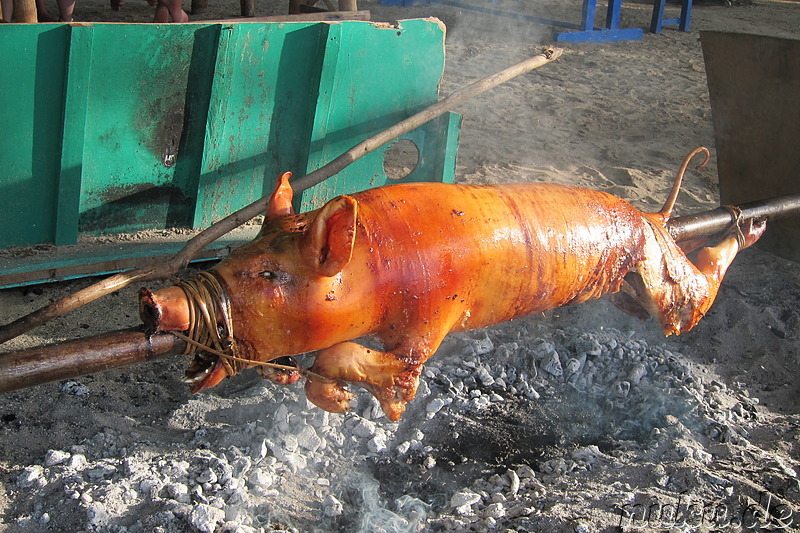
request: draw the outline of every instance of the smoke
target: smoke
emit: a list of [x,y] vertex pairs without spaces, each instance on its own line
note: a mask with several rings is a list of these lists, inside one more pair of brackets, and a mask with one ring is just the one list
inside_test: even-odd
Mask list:
[[358,488],[362,502],[361,511],[362,515],[358,529],[359,533],[411,533],[421,531],[426,527],[427,517],[430,506],[424,502],[408,495],[403,495],[394,501],[396,511],[390,510],[381,496],[379,483],[371,474],[363,473],[359,480]]
[[489,3],[472,0],[442,0],[438,2],[432,2],[435,13],[446,23],[448,30],[448,47],[455,45],[507,45],[511,43],[519,44],[536,45],[552,42],[554,35],[550,23],[575,18],[574,23],[580,16],[580,5],[572,9],[564,9],[560,3],[552,4],[540,0],[535,2],[524,2],[500,0]]

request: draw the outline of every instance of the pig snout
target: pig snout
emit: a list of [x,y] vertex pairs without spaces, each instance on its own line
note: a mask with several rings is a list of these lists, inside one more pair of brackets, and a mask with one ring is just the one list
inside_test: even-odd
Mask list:
[[146,288],[140,289],[140,303],[139,307],[140,317],[143,322],[146,331],[153,333],[160,331],[186,331],[190,325],[190,311],[188,298],[182,289],[177,286],[173,286],[154,292]]
[[[173,286],[154,292],[144,287],[140,291],[140,316],[146,331],[151,334],[158,332],[183,332],[192,328],[191,319],[192,314],[188,297],[182,288],[178,286]],[[229,366],[216,355],[199,351],[194,354],[194,358],[185,373],[183,381],[189,385],[192,393],[196,393],[205,388],[213,387],[230,374]]]

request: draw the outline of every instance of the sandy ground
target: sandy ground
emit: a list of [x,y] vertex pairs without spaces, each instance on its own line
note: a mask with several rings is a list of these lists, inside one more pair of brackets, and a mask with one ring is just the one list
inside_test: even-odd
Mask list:
[[[740,254],[729,272],[714,308],[693,332],[666,340],[651,321],[640,325],[601,300],[449,340],[427,377],[423,392],[400,424],[389,424],[363,395],[352,415],[323,417],[303,400],[300,388],[279,391],[252,376],[240,376],[201,396],[192,397],[180,381],[185,363],[177,358],[2,395],[0,399],[0,531],[181,531],[336,530],[613,531],[621,528],[738,531],[800,518],[798,346],[800,335],[800,268],[767,252],[752,249]],[[459,181],[471,183],[551,181],[610,191],[647,210],[659,208],[684,155],[698,145],[715,147],[699,30],[708,29],[800,38],[800,1],[762,0],[747,8],[696,4],[690,33],[668,29],[637,42],[567,45],[562,60],[465,103],[457,172]],[[551,41],[553,28],[441,5],[391,8],[363,0],[376,21],[436,15],[447,24],[447,64],[442,94],[529,56]],[[2,346],[9,350],[137,325],[135,289],[131,287]],[[644,509],[653,504],[680,506],[682,500],[708,508],[720,504],[732,514],[760,508],[750,521],[622,520],[622,509]],[[6,322],[90,283],[85,280],[0,292],[0,322]],[[678,215],[717,206],[716,160],[705,168],[688,174],[678,204]],[[98,0],[77,0],[76,20],[147,22],[153,11],[144,1],[129,0],[120,13]],[[493,7],[576,21],[581,2],[499,2]],[[573,353],[584,373],[589,353],[596,388],[555,369],[545,340],[562,356]],[[648,27],[652,5],[646,2],[626,2],[623,16],[624,27]],[[238,2],[212,0],[209,11],[193,20],[235,17]],[[308,426],[328,445],[297,445]],[[284,13],[286,4],[258,5],[257,16]],[[637,363],[651,370],[641,386],[632,376]],[[636,391],[614,401],[621,379]],[[470,380],[469,374],[483,367],[493,379]],[[658,399],[646,422],[633,416]],[[488,406],[476,401],[481,391],[497,395]],[[598,350],[578,349],[580,339],[598,344]],[[509,375],[525,376],[535,394]],[[413,511],[397,502],[414,501],[422,506]],[[636,433],[625,433],[626,423],[638,425]],[[510,385],[497,388],[499,375]]]

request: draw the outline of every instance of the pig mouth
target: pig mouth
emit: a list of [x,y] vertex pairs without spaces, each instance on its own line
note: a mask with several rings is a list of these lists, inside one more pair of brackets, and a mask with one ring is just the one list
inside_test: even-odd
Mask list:
[[[233,374],[229,372],[224,361],[216,355],[204,352],[196,353],[194,359],[185,372],[184,382],[188,384],[192,393],[196,393],[205,388],[212,387],[228,376]],[[263,378],[280,385],[289,385],[301,378],[300,368],[296,360],[290,356],[283,356],[266,363],[254,362],[259,373]]]
[[[224,365],[218,356],[204,352],[200,352],[195,355],[193,360],[185,372],[183,382],[189,385],[193,394],[205,388],[212,386],[211,380],[217,382],[228,375]],[[219,376],[220,372],[224,375]]]
[[222,364],[218,356],[204,352],[200,352],[195,354],[194,358],[184,374],[183,382],[193,387],[201,385],[207,378],[213,374],[215,369]]

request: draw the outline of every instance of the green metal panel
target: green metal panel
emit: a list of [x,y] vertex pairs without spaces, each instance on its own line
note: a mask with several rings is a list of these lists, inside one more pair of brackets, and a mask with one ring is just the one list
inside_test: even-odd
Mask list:
[[[393,25],[355,21],[322,23],[10,25],[0,31],[0,54],[9,60],[0,75],[2,113],[0,117],[0,248],[54,242],[59,245],[75,243],[79,235],[126,232],[154,228],[202,228],[270,192],[281,172],[292,171],[297,177],[324,165],[359,142],[436,101],[444,64],[444,27],[436,20],[407,20]],[[460,117],[449,113],[406,135],[420,150],[420,161],[408,181],[453,180]],[[313,208],[336,195],[380,185],[388,181],[382,167],[388,145],[352,164],[337,176],[297,197],[297,208]]]
[[206,132],[206,146],[200,176],[198,206],[194,218],[194,226],[202,227],[257,199],[270,190],[278,174],[287,171],[297,172],[305,164],[307,140],[319,82],[320,43],[331,26],[327,24],[239,24],[223,27],[222,33]]
[[[331,31],[326,44],[307,167],[301,173],[310,172],[322,166],[353,146],[352,137],[355,130],[363,138],[373,135],[417,112],[422,108],[436,102],[438,95],[438,81],[444,68],[443,27],[428,20],[415,19],[401,21],[394,25],[383,25],[375,32]],[[331,196],[365,189],[385,184],[388,180],[383,170],[383,159],[391,142],[370,158],[349,167],[334,177],[304,193],[301,206],[303,210],[319,207]],[[442,169],[437,169],[432,159],[440,147],[437,142],[446,134],[450,119],[446,117],[404,136],[417,145],[423,158],[407,181],[426,181],[446,179]],[[427,51],[422,61],[415,55],[423,42]]]
[[58,183],[61,153],[61,128],[64,105],[63,95],[68,44],[70,34],[68,26],[38,25],[10,25],[4,25],[0,34],[0,52],[4,65],[0,77],[0,185],[0,247],[15,246],[54,241]]
[[91,53],[84,149],[82,161],[82,186],[80,202],[80,230],[88,232],[101,231],[108,232],[131,231],[145,227],[187,226],[194,207],[195,186],[191,161],[181,161],[183,148],[196,157],[202,137],[191,130],[193,116],[204,112],[208,99],[208,95],[196,94],[189,99],[190,88],[203,83],[215,62],[216,40],[204,37],[203,32],[218,33],[213,29],[191,25],[163,26],[126,24],[122,25],[96,25],[89,28],[94,35]]
[[70,244],[77,241],[79,229],[80,201],[81,197],[84,139],[88,109],[90,60],[92,53],[93,32],[88,28],[77,27],[71,33],[67,69],[67,80],[64,101],[64,118],[60,173],[58,183],[55,235],[55,245]]

